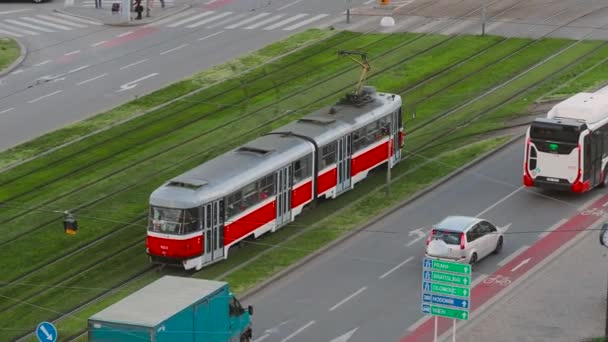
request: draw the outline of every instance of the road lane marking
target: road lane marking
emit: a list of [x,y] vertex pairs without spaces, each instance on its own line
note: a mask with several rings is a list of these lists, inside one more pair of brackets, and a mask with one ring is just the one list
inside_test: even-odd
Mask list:
[[40,31],[52,33],[52,32],[56,32],[56,31],[42,27],[37,26],[26,23],[20,22],[16,20],[10,19],[6,19],[5,21],[15,25],[22,26],[32,29]]
[[294,30],[301,27],[324,18],[328,16],[328,14],[319,14],[319,15],[312,17],[306,20],[300,22],[288,27],[283,29],[284,30],[289,31]]
[[263,17],[270,15],[270,13],[264,12],[250,18],[240,21],[235,24],[230,25],[225,27],[225,29],[232,29],[251,23],[249,22],[253,22]]
[[311,321],[283,339],[281,342],[285,342],[291,339],[303,331],[307,328],[314,324],[315,324],[316,321],[312,320],[314,321]]
[[26,17],[22,17],[21,19],[41,25],[45,25],[49,27],[61,30],[69,31],[73,29],[73,27],[70,27],[62,25],[52,23],[42,20],[36,18]]
[[120,86],[120,88],[117,92],[116,90],[117,93],[120,92],[132,89],[136,87],[137,87],[138,83],[139,82],[155,76],[159,74],[157,73],[152,73],[148,75],[140,78],[133,81],[128,82]]
[[173,28],[181,25],[198,19],[203,17],[208,16],[216,12],[212,11],[207,11],[197,15],[184,19],[169,25],[166,26],[172,28]]
[[243,13],[233,16],[221,21],[205,27],[209,29],[210,29],[227,24],[227,23],[235,21],[240,20],[240,18],[244,17],[249,13]]
[[302,1],[303,0],[297,0],[293,2],[278,8],[277,11],[281,11],[282,10],[298,3]]
[[107,73],[105,73],[94,77],[81,82],[77,83],[77,85],[80,85],[88,83],[103,77],[107,75]]
[[184,26],[187,28],[195,28],[206,24],[225,17],[233,13],[231,12],[225,12],[219,14],[215,16],[210,17],[192,24]]
[[3,114],[11,111],[15,109],[13,106],[12,108],[10,108],[0,111],[0,114]]
[[79,28],[85,28],[88,26],[78,24],[76,23],[61,19],[46,15],[36,15],[37,17],[50,21],[62,24]]
[[550,233],[558,227],[564,224],[567,220],[566,218],[563,218],[560,220],[552,226],[539,234],[538,238],[541,239],[548,235]]
[[100,41],[91,45],[91,47],[96,47],[103,44],[107,43],[109,41],[104,40],[102,41]]
[[119,38],[132,34],[134,32],[132,31],[128,31],[117,35],[115,36]]
[[127,69],[131,67],[147,61],[148,61],[147,57],[146,59],[141,60],[137,62],[132,63],[128,65],[121,67],[120,70],[122,70]]
[[58,94],[62,92],[62,90],[59,90],[52,93],[45,95],[42,96],[33,100],[28,101],[28,103],[34,103],[45,98]]
[[30,11],[34,9],[18,9],[16,10],[12,10],[4,11],[0,12],[0,15],[7,14],[17,13],[26,11]]
[[51,60],[45,60],[45,61],[35,64],[32,66],[39,67],[37,66],[42,66],[51,62],[53,61]]
[[333,306],[329,309],[330,312],[333,311],[345,303],[361,293],[367,289],[368,288],[364,286],[352,294],[342,300]]
[[76,51],[72,51],[64,54],[64,56],[68,56],[80,53],[82,51],[78,50],[74,50]]
[[19,74],[25,71],[24,69],[18,69],[14,71],[9,74],[13,75]]
[[507,264],[508,263],[524,251],[530,247],[529,245],[524,245],[519,248],[505,258],[501,260],[496,264],[501,267]]
[[[601,197],[604,195],[602,194],[597,194],[590,199],[577,208],[577,210],[578,212],[583,211],[583,210],[588,208],[589,207]],[[604,207],[602,206],[607,205],[605,204],[601,206]]]
[[292,22],[297,20],[303,17],[307,16],[307,14],[299,14],[292,17],[288,18],[284,20],[264,28],[264,30],[272,30]]
[[226,31],[220,31],[212,34],[207,35],[198,39],[200,41],[205,40],[212,37],[220,34]]
[[279,14],[261,21],[249,26],[248,26],[243,29],[249,30],[254,29],[259,27],[270,23],[281,18],[285,14]]
[[68,73],[73,73],[87,68],[91,66],[89,65],[85,65],[69,71]]
[[265,334],[256,339],[251,342],[259,342],[263,341],[271,335],[269,334]]
[[524,187],[525,186],[520,186],[515,190],[496,202],[490,206],[483,210],[474,217],[480,218],[479,217],[482,215],[486,213],[500,204],[523,189]]
[[87,24],[94,25],[103,25],[102,23],[85,19],[78,17],[76,17],[69,15],[61,13],[54,13],[53,15],[65,18],[69,20]]
[[385,273],[378,278],[381,279],[382,279],[389,275],[404,265],[414,259],[412,258],[414,257],[410,257],[408,258],[402,262]]
[[523,266],[529,263],[532,258],[527,258],[519,263],[518,265],[511,269],[511,272],[515,272],[516,271]]
[[409,236],[417,235],[417,237],[413,240],[406,244],[407,247],[410,247],[415,244],[419,241],[427,237],[426,227],[422,227],[411,231],[408,233],[408,237]]
[[19,37],[23,37],[23,35],[6,30],[0,29],[0,33],[5,34],[3,35],[13,36],[19,38]]
[[0,27],[4,30],[3,31],[14,33],[12,32],[15,31],[18,33],[15,33],[21,36],[22,34],[29,35],[35,35],[33,36],[39,35],[39,33],[21,28],[8,25],[0,23]]
[[160,55],[162,55],[178,50],[183,48],[189,45],[189,43],[186,43],[174,48],[160,53]]
[[154,26],[160,26],[167,23],[177,19],[180,18],[196,13],[198,13],[191,9],[168,17],[146,25],[143,27]]

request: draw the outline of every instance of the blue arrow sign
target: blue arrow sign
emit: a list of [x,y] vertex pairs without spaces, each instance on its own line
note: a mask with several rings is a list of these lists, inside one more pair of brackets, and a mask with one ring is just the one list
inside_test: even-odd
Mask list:
[[424,304],[423,302],[421,310],[422,310],[423,315],[424,314],[430,314],[431,308],[429,304]]
[[422,301],[425,303],[437,304],[455,308],[468,310],[470,305],[470,300],[463,299],[447,296],[439,295],[428,293],[423,293]]
[[39,341],[44,342],[54,342],[56,341],[58,336],[56,327],[51,323],[47,322],[42,322],[37,326],[36,331],[36,335]]

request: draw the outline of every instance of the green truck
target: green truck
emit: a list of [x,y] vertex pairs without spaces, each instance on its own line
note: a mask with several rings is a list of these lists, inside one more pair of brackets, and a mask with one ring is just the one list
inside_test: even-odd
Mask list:
[[88,341],[93,342],[175,342],[179,341],[206,342],[248,342],[252,339],[251,316],[254,312],[251,305],[245,310],[230,291],[227,283],[223,282],[171,276],[165,276],[89,318],[88,323]]

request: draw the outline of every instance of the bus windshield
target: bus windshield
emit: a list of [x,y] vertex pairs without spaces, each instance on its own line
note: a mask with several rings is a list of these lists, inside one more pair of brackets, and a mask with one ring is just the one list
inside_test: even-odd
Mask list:
[[579,139],[579,132],[575,128],[570,126],[556,125],[536,125],[533,123],[530,130],[530,138],[533,139],[545,141],[563,142],[564,143],[577,144]]

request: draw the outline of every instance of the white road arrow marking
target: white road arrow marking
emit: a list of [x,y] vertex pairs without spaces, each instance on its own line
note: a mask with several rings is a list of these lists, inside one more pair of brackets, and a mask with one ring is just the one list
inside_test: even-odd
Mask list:
[[408,234],[410,237],[416,235],[417,237],[413,240],[409,242],[406,246],[409,247],[413,245],[426,237],[426,232],[422,231],[426,229],[427,228],[423,227],[410,231]]
[[347,342],[358,329],[359,327],[356,328],[350,331],[345,334],[338,337],[330,341],[331,342]]
[[511,272],[514,272],[521,267],[529,262],[531,258],[528,258],[522,261],[522,262],[512,269],[511,268]]
[[142,77],[138,79],[124,84],[120,86],[120,89],[116,91],[117,93],[135,88],[138,84],[138,82],[140,82],[147,79],[155,76],[159,74],[157,73],[153,73],[146,76]]
[[45,327],[46,326],[42,326],[40,327],[42,331],[45,335],[47,340],[52,341],[53,339],[53,335],[48,332]]
[[508,223],[507,225],[500,227],[500,232],[505,233],[507,232],[510,227],[511,227],[512,223]]

